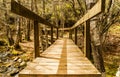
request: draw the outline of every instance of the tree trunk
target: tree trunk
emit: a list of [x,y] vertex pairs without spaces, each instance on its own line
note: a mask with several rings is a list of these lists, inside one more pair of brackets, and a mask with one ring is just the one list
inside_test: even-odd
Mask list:
[[27,19],[27,23],[26,34],[25,39],[28,41],[30,41],[30,24],[31,24],[29,19]]
[[16,36],[17,34],[16,38],[15,45],[14,44],[15,49],[20,49],[20,45],[19,45],[21,33],[21,17],[19,17],[16,23],[17,23],[17,32]]
[[8,42],[10,46],[14,45],[14,40],[13,40],[11,28],[10,29],[9,25],[6,25],[6,29],[7,33],[6,32],[7,36]]
[[[9,27],[8,22],[6,26],[7,33],[6,33],[8,41],[10,46],[14,44],[14,40],[12,36],[12,32],[10,26]],[[6,23],[8,18],[8,13],[7,9],[6,0],[3,0],[3,5],[6,9],[4,16],[5,14]]]
[[[96,23],[97,23],[96,18],[93,18],[93,20],[91,20],[91,23],[90,23],[91,27],[90,28],[91,28],[91,34],[92,36],[91,37],[92,39],[91,40],[92,40],[92,52],[93,52],[93,60],[94,60],[94,64],[96,67],[101,73],[104,73],[105,72],[104,61],[103,61],[103,57],[102,57],[102,46],[101,47],[100,36],[99,35],[100,34]],[[94,20],[94,21],[93,21]]]
[[106,72],[105,71],[104,63],[102,55],[102,50],[100,49],[102,49],[101,45],[95,46],[93,43],[92,45],[93,51],[93,55],[94,63],[95,67],[102,73]]

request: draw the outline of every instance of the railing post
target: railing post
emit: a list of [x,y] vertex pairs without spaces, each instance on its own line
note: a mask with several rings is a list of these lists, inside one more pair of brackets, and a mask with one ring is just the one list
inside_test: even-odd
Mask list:
[[39,57],[39,30],[38,21],[34,21],[34,52],[35,50],[34,55],[35,59],[37,57]]
[[58,27],[57,29],[57,40],[59,36],[59,33],[58,35],[59,32]]
[[72,39],[72,30],[70,28],[69,33],[69,39]]
[[51,44],[53,44],[53,27],[51,27]]
[[77,46],[77,26],[75,29],[75,43]]
[[84,34],[84,51],[85,55],[89,60],[91,57],[91,46],[90,42],[91,44],[90,40],[91,42],[90,37],[90,20],[87,20],[85,23],[84,28],[85,26],[84,31],[85,31]]

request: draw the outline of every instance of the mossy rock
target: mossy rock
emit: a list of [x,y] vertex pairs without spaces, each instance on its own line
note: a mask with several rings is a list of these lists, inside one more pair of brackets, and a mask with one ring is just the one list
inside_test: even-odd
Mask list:
[[20,53],[20,52],[16,50],[13,50],[11,54],[16,56],[21,54]]

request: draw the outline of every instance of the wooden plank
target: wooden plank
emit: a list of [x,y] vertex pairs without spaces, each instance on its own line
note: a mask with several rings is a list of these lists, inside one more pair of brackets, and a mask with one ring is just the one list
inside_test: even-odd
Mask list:
[[19,77],[101,77],[101,74],[100,73],[94,66],[83,54],[80,49],[76,46],[72,40],[68,39],[58,39],[57,41],[41,54],[39,55],[41,56],[32,61],[34,62],[30,62],[28,66],[19,73]]
[[50,23],[44,19],[33,12],[26,8],[20,4],[13,0],[11,0],[11,11],[14,13],[19,15],[33,20],[37,20],[38,22],[46,25],[52,27],[50,26],[57,28],[58,28],[58,27]]
[[38,21],[34,21],[34,48],[35,52],[33,57],[35,57],[33,58],[39,57],[39,30]]
[[105,0],[100,0],[93,6],[94,7],[90,9],[81,19],[77,21],[78,22],[74,24],[71,28],[72,29],[76,28],[78,26],[86,21],[91,18],[94,17],[102,12],[103,8],[101,8],[105,5],[101,3],[105,2],[103,1]]

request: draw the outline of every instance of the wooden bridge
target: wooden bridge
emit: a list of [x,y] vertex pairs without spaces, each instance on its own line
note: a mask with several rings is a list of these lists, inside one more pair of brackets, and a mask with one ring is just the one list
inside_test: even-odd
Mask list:
[[[98,1],[83,17],[74,25],[70,28],[59,29],[59,27],[52,24],[48,22],[44,19],[33,12],[29,10],[23,6],[13,0],[12,0],[11,5],[11,10],[12,12],[24,17],[34,20],[34,46],[35,50],[34,54],[35,60],[34,58],[33,62],[28,63],[28,66],[19,73],[19,77],[101,77],[101,74],[94,66],[89,60],[90,54],[90,47],[89,43],[90,39],[89,34],[90,36],[90,25],[89,20],[99,14],[103,12],[104,10],[104,6],[105,0],[98,0]],[[41,23],[47,26],[50,26],[51,30],[51,41],[52,45],[48,48],[42,53],[40,55],[39,50],[39,27],[38,23]],[[77,43],[77,27],[81,25],[79,24],[82,24],[85,23],[85,46],[84,55],[81,51],[75,44],[78,44]],[[69,30],[69,38],[59,38],[58,32],[60,31],[58,30]],[[56,28],[57,32],[56,34],[57,36],[57,40],[53,43],[53,28]],[[75,30],[74,31],[75,39],[75,43],[71,40],[71,31]]]

